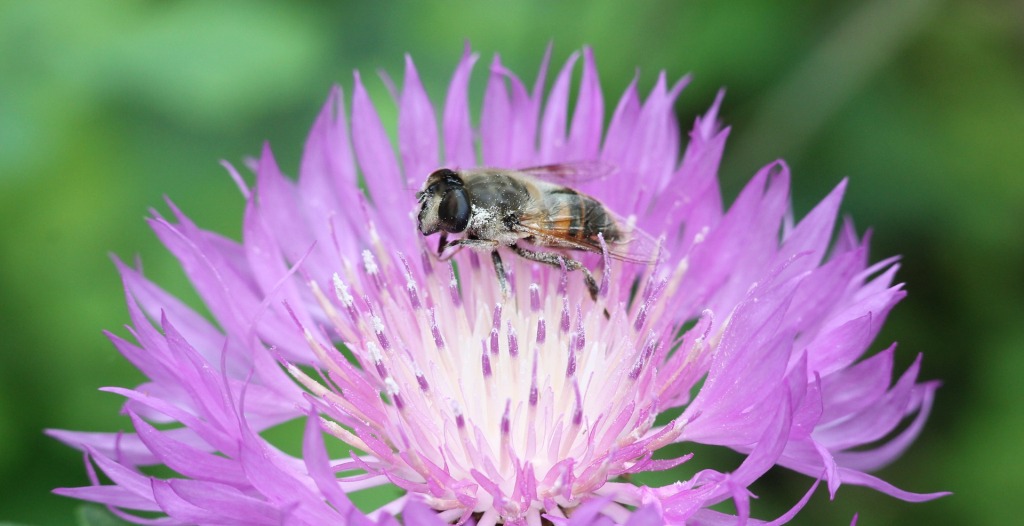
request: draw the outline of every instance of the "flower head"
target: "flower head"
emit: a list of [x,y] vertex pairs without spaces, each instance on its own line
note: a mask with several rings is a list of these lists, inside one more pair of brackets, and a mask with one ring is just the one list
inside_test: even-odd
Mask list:
[[[477,129],[472,126],[466,90],[477,57],[467,51],[457,67],[440,116],[430,103],[410,58],[400,94],[397,155],[357,73],[349,119],[340,88],[334,90],[311,131],[295,182],[282,174],[268,146],[252,165],[257,180],[251,189],[229,164],[247,202],[241,243],[199,228],[172,205],[173,218],[152,217],[152,228],[181,263],[215,319],[213,324],[120,262],[135,343],[110,334],[115,346],[150,379],[137,389],[107,388],[123,396],[136,432],[117,435],[52,431],[52,435],[87,452],[92,485],[57,492],[106,504],[139,523],[370,524],[399,514],[407,525],[471,521],[482,524],[698,523],[730,520],[708,506],[732,499],[740,521],[750,516],[749,486],[774,465],[784,466],[826,482],[833,496],[842,482],[865,485],[906,500],[938,497],[904,492],[866,473],[896,458],[918,434],[929,412],[936,382],[917,383],[918,361],[892,385],[893,348],[864,357],[889,310],[904,296],[893,258],[869,266],[866,245],[848,222],[831,241],[845,181],[798,223],[789,213],[788,167],[777,161],[758,172],[727,211],[721,203],[716,174],[728,131],[716,121],[721,95],[695,123],[683,154],[673,104],[688,79],[669,84],[664,73],[643,101],[634,82],[621,97],[604,131],[604,106],[593,55],[585,49],[577,102],[569,120],[569,86],[578,55],[571,57],[544,98],[547,56],[532,90],[494,58]],[[437,168],[525,167],[585,162],[614,168],[613,175],[575,185],[632,228],[657,238],[654,264],[615,259],[599,235],[600,250],[561,252],[561,265],[544,265],[500,247],[507,284],[502,286],[488,252],[463,251],[446,263],[435,256],[435,244],[417,232],[415,190]],[[677,441],[727,446],[746,457],[732,470],[686,470],[689,457],[654,459],[655,451]],[[288,455],[271,445],[260,432],[296,417],[306,420],[301,457]],[[401,498],[367,514],[355,508],[348,494],[386,483],[405,490]],[[677,468],[680,482],[659,489],[630,484],[624,474]],[[577,259],[598,278],[596,299],[568,262]],[[145,475],[141,466],[164,464],[181,476],[162,478]],[[350,455],[329,459],[324,437],[350,446]],[[157,511],[166,518],[147,520],[121,510]],[[655,417],[673,408],[681,416],[661,424]],[[92,462],[110,479],[102,484]]]

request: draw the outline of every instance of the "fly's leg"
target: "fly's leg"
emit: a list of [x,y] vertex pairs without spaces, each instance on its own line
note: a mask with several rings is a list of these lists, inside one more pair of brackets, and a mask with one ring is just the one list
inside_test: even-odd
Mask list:
[[439,236],[437,252],[437,258],[442,259],[442,254],[448,246],[447,235],[447,231],[442,231]]
[[[465,247],[480,249],[490,249],[492,259],[503,296],[507,296],[509,291],[507,275],[504,270],[504,266],[497,248],[501,245],[496,241],[476,239],[461,239],[450,242],[444,242],[445,238],[441,238],[443,244],[439,244],[438,256],[444,262],[452,257],[460,250]],[[448,249],[454,247],[456,248],[447,255],[443,255]]]
[[509,293],[508,286],[508,281],[500,255],[497,250],[492,250],[491,256],[498,279],[503,297],[507,297]]
[[[444,242],[445,238],[440,239],[443,243],[438,246],[438,256],[441,261],[446,261],[450,259],[463,248],[466,247],[484,250],[485,249],[496,250],[500,244],[494,241],[477,239],[460,239],[449,242]],[[448,248],[454,248],[456,249],[447,254]]]
[[592,299],[596,301],[599,290],[598,284],[590,271],[583,265],[575,259],[569,258],[556,253],[535,251],[520,247],[513,243],[510,248],[519,256],[530,260],[560,268],[563,261],[568,271],[580,270],[584,275],[585,283]]

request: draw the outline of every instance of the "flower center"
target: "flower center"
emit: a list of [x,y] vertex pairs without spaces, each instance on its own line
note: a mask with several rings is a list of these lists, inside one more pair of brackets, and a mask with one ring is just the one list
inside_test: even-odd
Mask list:
[[648,279],[631,302],[625,287],[631,280],[610,281],[611,272],[626,272],[622,263],[614,262],[605,270],[601,297],[592,301],[580,276],[516,258],[505,258],[509,295],[503,295],[493,266],[474,253],[459,254],[455,265],[445,265],[425,256],[418,274],[401,254],[395,259],[380,251],[365,251],[361,268],[349,266],[333,277],[334,298],[328,297],[314,281],[311,288],[335,334],[330,336],[352,353],[347,357],[307,330],[307,338],[330,382],[324,386],[293,366],[290,371],[318,397],[328,432],[367,454],[346,467],[385,476],[406,490],[423,494],[433,507],[459,515],[496,509],[502,518],[521,517],[529,510],[574,506],[615,476],[641,468],[653,451],[679,434],[674,423],[651,432],[659,408],[655,367],[651,366],[662,345],[655,331],[645,326],[667,282]]

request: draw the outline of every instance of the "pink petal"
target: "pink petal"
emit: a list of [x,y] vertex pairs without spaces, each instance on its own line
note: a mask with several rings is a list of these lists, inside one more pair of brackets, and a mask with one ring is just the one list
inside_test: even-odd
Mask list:
[[439,142],[437,122],[433,107],[423,87],[411,57],[406,54],[406,69],[400,103],[398,129],[399,145],[406,178],[411,187],[418,189],[429,173],[439,166]]
[[567,160],[590,160],[597,159],[600,153],[603,126],[604,104],[598,73],[592,49],[586,46],[583,51],[584,61],[578,96],[574,111],[566,154]]
[[569,85],[573,67],[579,56],[578,53],[572,53],[558,75],[554,84],[547,98],[541,123],[540,138],[540,158],[542,163],[551,163],[569,160],[565,158],[566,130]]
[[495,55],[493,60],[487,85],[484,94],[483,105],[480,122],[481,147],[483,162],[486,166],[505,167],[514,167],[512,152],[514,136],[519,131],[510,126],[513,121],[511,113],[511,104],[506,84],[505,71],[501,65],[499,56]]
[[[399,167],[392,145],[357,71],[354,75],[355,83],[353,98],[352,133],[353,146],[362,176],[369,190],[370,198],[377,210],[408,210],[413,204],[412,189],[403,176]],[[412,236],[414,231],[407,223],[405,214],[380,214],[375,217],[381,223],[376,226],[381,229],[381,234],[395,240],[396,246],[405,247],[415,246]],[[349,225],[349,228],[366,229],[366,224]]]
[[473,142],[473,133],[470,123],[470,114],[468,104],[468,89],[469,77],[478,55],[472,53],[467,45],[462,58],[454,73],[446,99],[443,118],[445,161],[446,166],[466,168],[477,165]]

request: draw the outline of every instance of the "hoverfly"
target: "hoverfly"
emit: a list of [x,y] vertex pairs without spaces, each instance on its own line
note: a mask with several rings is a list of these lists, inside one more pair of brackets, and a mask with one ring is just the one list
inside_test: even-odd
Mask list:
[[[604,174],[588,164],[556,164],[523,169],[478,168],[463,170],[439,169],[431,173],[416,196],[419,203],[418,230],[426,236],[441,232],[437,254],[444,260],[447,249],[466,247],[490,251],[503,292],[507,290],[507,280],[497,248],[507,246],[518,256],[537,262],[582,272],[590,295],[596,300],[598,285],[591,272],[577,260],[560,253],[523,247],[520,240],[540,249],[570,250],[603,253],[599,235],[603,237],[608,257],[645,264],[654,262],[657,245],[650,236],[615,214],[596,199],[558,182],[581,182]],[[448,242],[447,234],[463,234],[462,238]]]

